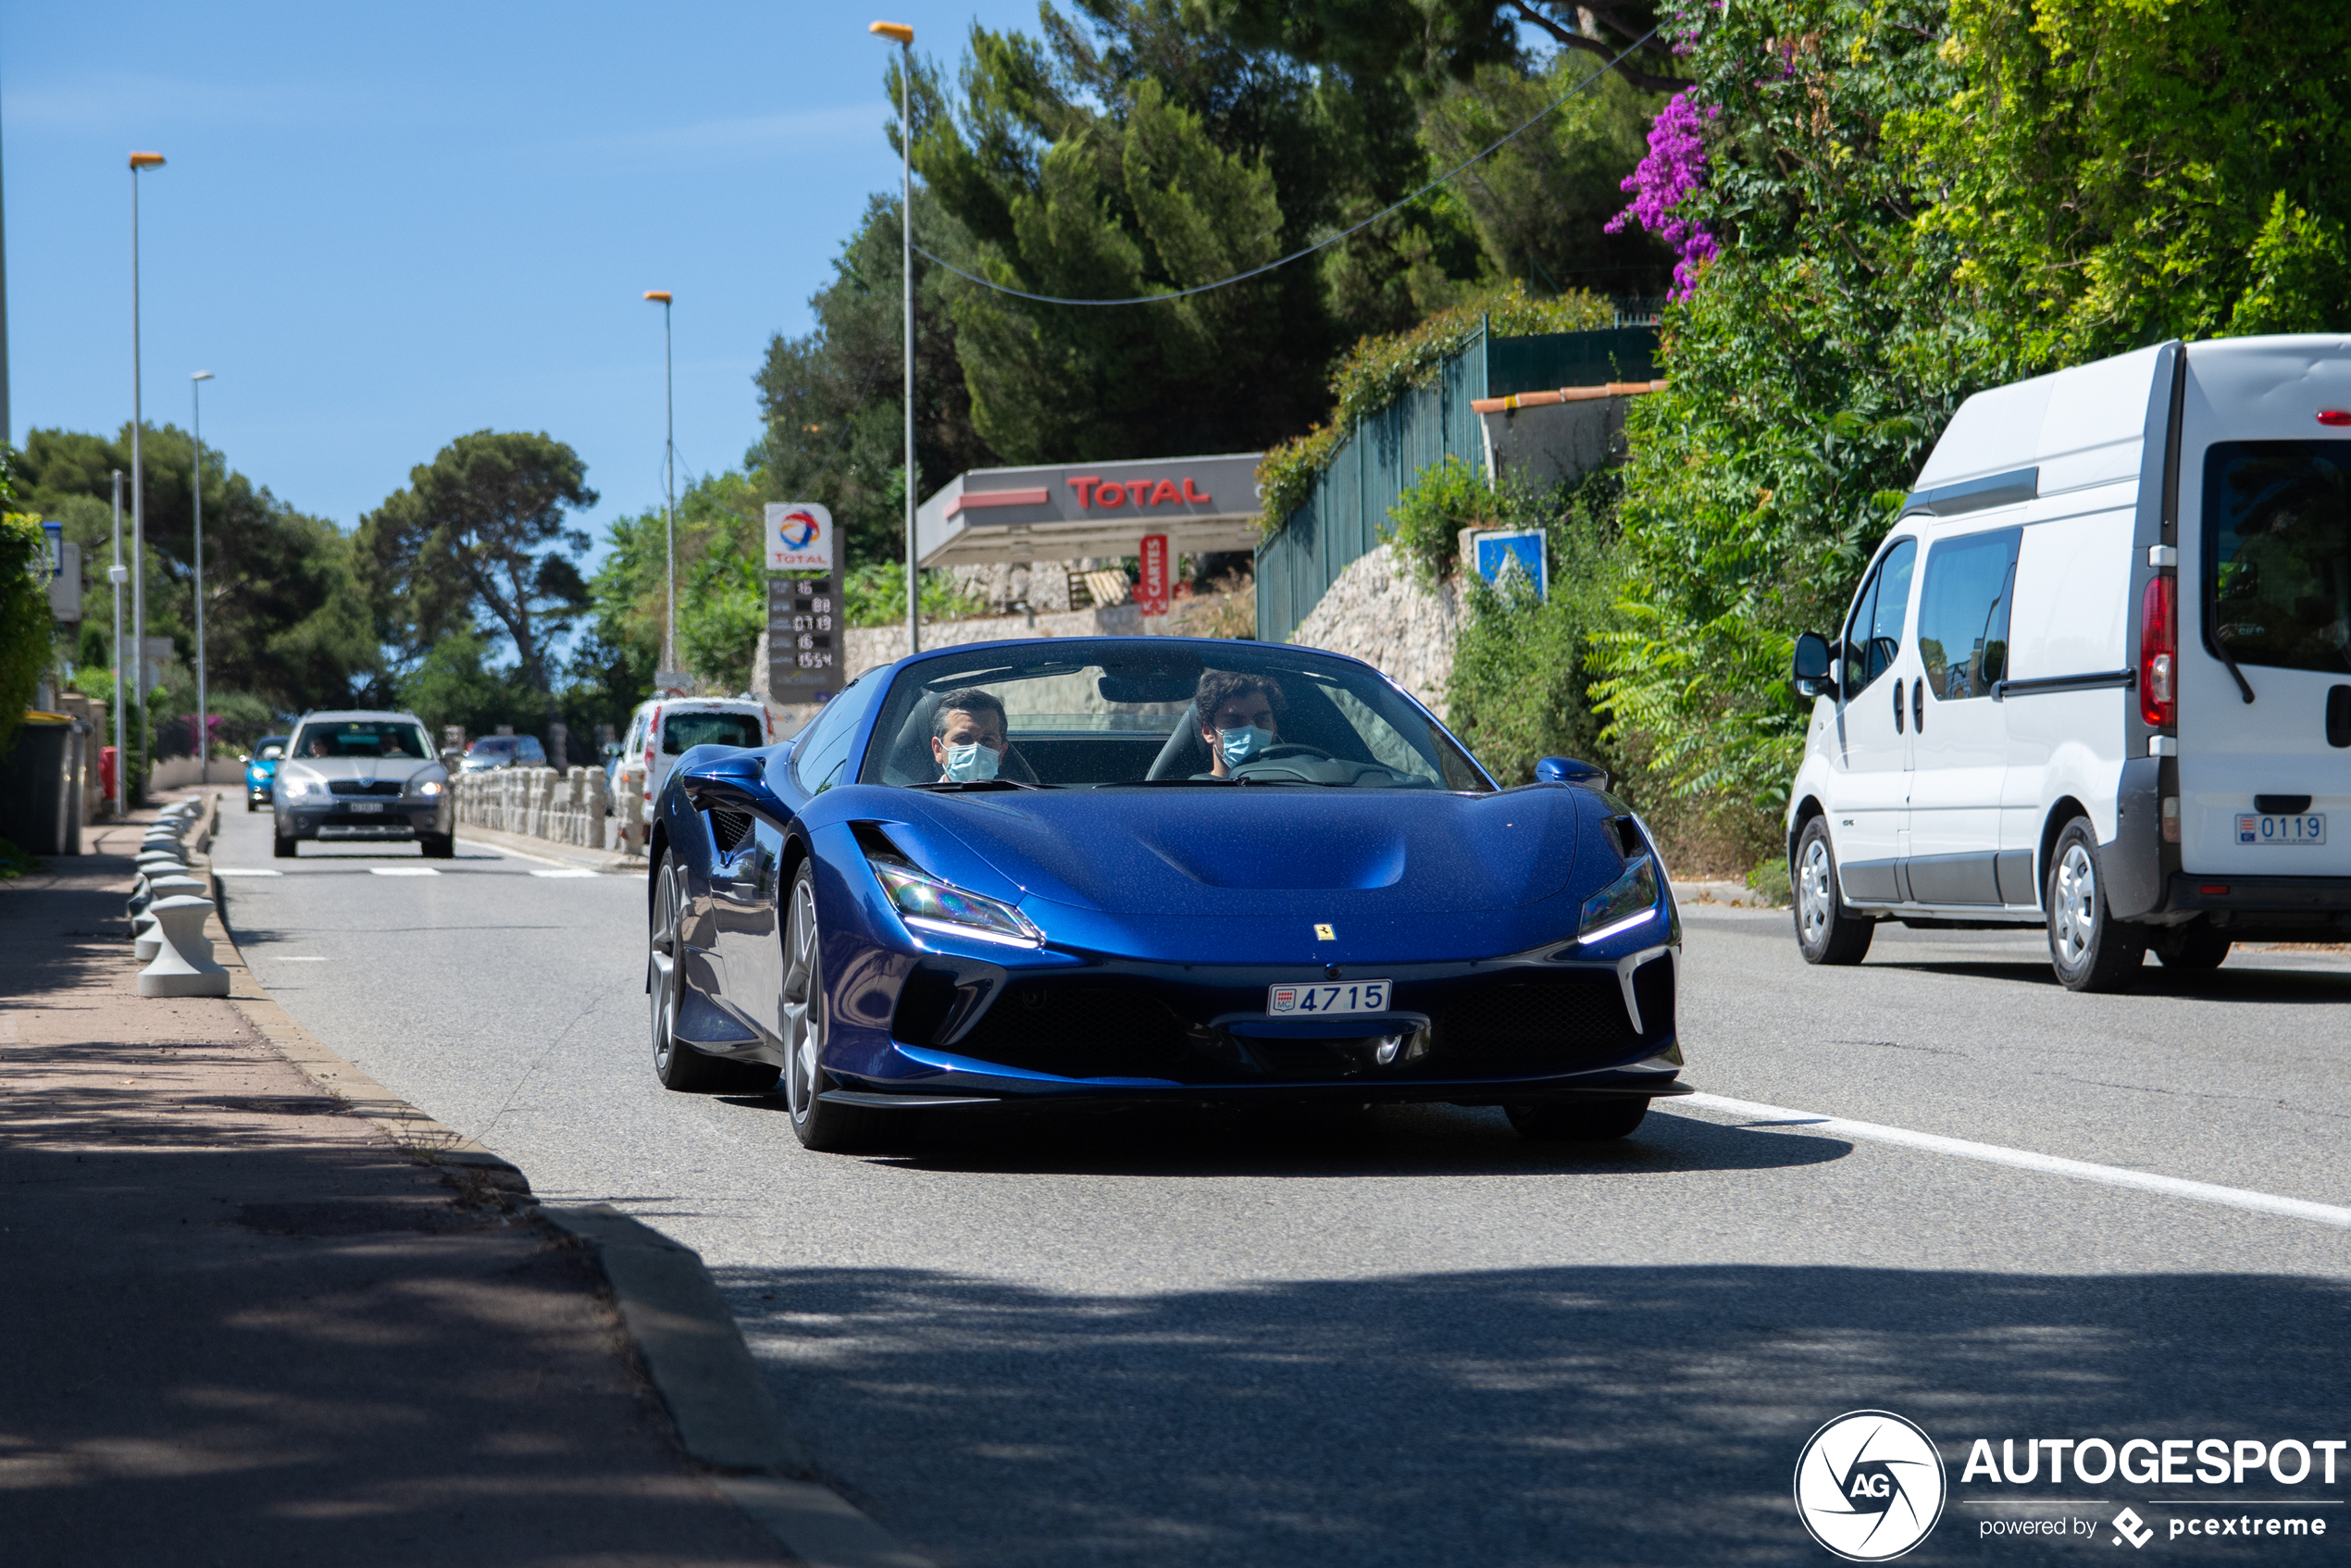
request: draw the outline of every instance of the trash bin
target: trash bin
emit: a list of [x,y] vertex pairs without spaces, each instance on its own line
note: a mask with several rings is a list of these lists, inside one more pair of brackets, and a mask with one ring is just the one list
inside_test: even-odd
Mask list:
[[0,770],[0,834],[26,852],[42,855],[80,853],[78,722],[65,715],[35,711],[27,714]]

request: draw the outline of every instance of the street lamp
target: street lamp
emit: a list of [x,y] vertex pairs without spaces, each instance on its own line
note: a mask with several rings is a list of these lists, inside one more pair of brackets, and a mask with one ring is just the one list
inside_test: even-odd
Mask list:
[[869,24],[869,31],[902,45],[902,262],[904,355],[904,480],[908,653],[919,652],[914,428],[914,327],[911,231],[911,94],[913,27],[878,20]]
[[[145,650],[143,581],[143,467],[142,457],[143,417],[140,331],[139,225],[138,210],[139,175],[144,169],[163,167],[166,161],[162,154],[134,151],[128,156],[131,179],[132,305],[134,392],[134,416],[132,430],[132,524],[133,652],[134,687],[144,687]],[[141,710],[141,757],[148,755],[150,728],[144,704],[146,693],[143,689],[137,692]],[[118,767],[122,769],[127,760],[118,753]]]
[[193,470],[193,582],[197,713],[197,750],[200,785],[208,783],[209,745],[205,633],[205,601],[203,566],[202,516],[201,383],[215,378],[211,371],[200,371],[191,375],[194,452]]
[[123,587],[130,574],[122,562],[121,532],[123,474],[119,469],[112,471],[112,562],[107,574],[113,591],[114,735],[116,765],[113,805],[118,818],[127,814],[125,728],[125,692],[128,687],[123,662]]
[[671,343],[671,309],[674,298],[669,291],[644,291],[643,299],[663,305],[665,319],[665,463],[666,563],[666,616],[665,624],[663,667],[671,672],[677,670],[675,634],[676,608],[675,574],[674,423],[674,380]]

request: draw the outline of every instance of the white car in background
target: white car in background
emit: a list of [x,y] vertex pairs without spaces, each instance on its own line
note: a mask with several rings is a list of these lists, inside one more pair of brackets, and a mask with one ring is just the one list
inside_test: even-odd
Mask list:
[[642,798],[650,809],[677,758],[695,745],[718,744],[750,749],[770,745],[777,739],[775,722],[763,703],[750,698],[671,698],[651,700],[636,708],[623,740],[614,773],[616,808],[620,770],[634,762],[644,766]]

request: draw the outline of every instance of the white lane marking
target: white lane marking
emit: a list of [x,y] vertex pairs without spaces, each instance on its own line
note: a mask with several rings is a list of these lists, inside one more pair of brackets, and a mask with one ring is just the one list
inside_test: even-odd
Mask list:
[[571,868],[577,864],[502,845],[491,844],[478,840],[456,839],[455,842],[464,844],[470,848],[486,851],[498,855],[537,861],[547,865]]
[[594,877],[600,874],[586,868],[566,868],[562,869],[532,869],[529,874],[536,877],[550,878],[567,878]]
[[2005,1147],[1708,1094],[1698,1093],[1667,1102],[1730,1113],[1757,1122],[1798,1124],[1799,1129],[1898,1145],[1956,1157],[2280,1216],[2304,1219],[2342,1228],[2351,1228],[2351,1209]]
[[290,955],[269,954],[265,951],[263,954],[273,962],[328,962],[331,960],[322,955]]
[[284,875],[282,871],[275,869],[214,867],[214,875],[223,877],[279,877]]
[[437,877],[442,873],[435,867],[394,866],[391,867],[369,867],[373,875],[391,877]]

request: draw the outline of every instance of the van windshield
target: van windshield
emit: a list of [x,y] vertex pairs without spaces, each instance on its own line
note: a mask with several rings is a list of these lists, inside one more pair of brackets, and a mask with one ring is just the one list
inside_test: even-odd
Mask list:
[[678,755],[698,745],[710,744],[753,749],[765,744],[760,718],[742,713],[703,711],[675,714],[665,720],[662,750],[665,754]]
[[2339,673],[2351,669],[2351,442],[2277,441],[2215,443],[2207,458],[2203,513],[2206,615],[2208,640],[2240,664]]

